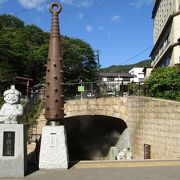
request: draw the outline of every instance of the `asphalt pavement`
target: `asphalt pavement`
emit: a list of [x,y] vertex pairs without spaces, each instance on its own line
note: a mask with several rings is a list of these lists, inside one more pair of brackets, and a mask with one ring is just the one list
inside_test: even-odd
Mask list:
[[94,161],[80,162],[76,164],[68,170],[39,170],[32,173],[23,178],[0,178],[0,180],[56,180],[101,180],[99,179],[106,180],[180,180],[180,161],[133,161],[129,162],[109,161]]

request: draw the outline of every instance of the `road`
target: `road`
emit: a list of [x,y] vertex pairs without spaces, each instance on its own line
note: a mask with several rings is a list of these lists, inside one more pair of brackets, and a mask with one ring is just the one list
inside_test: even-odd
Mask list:
[[83,161],[76,164],[68,170],[40,170],[32,173],[23,178],[0,178],[0,180],[56,180],[101,180],[99,179],[106,180],[180,180],[180,161],[133,161],[129,162],[109,161],[99,161],[83,162]]

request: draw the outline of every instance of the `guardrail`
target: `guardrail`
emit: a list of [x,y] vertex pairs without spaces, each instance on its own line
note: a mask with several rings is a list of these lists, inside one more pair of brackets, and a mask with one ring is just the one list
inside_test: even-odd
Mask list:
[[[65,99],[71,99],[94,98],[110,96],[122,96],[120,97],[127,96],[133,96],[131,95],[138,96],[150,96],[148,84],[146,84],[142,82],[137,83],[133,82],[132,83],[125,81],[109,81],[105,82],[91,82],[71,83],[65,83],[64,87],[64,91]],[[45,88],[43,89],[38,90],[35,92],[31,92],[27,98],[27,95],[25,99],[28,99],[28,103],[25,106],[25,110],[31,108],[38,98],[44,99],[45,95]],[[0,94],[0,103],[4,102],[3,101],[2,98],[3,94]],[[5,89],[1,87],[0,87],[0,89]]]
[[64,87],[65,95],[65,99],[69,99],[88,98],[94,98],[110,96],[122,96],[120,97],[133,95],[138,96],[150,96],[148,85],[142,82],[137,83],[131,82],[133,83],[129,83],[126,81],[120,81],[122,82],[114,81],[110,81],[108,82],[92,82],[72,83],[66,83]]

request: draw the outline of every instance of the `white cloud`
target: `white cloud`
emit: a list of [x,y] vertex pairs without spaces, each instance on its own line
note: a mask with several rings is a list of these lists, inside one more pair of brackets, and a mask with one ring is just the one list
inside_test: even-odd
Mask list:
[[113,33],[109,32],[107,34],[108,36],[112,36],[110,35]]
[[82,13],[80,13],[77,15],[78,19],[82,20],[84,18],[84,14]]
[[94,0],[61,0],[62,3],[69,5],[78,7],[85,8],[92,6],[94,2]]
[[0,4],[2,4],[8,1],[6,0],[0,0]]
[[104,29],[104,27],[105,26],[101,25],[99,26],[98,27],[99,32],[100,31]]
[[112,17],[111,20],[113,23],[117,23],[121,20],[121,16],[120,15],[116,15]]
[[87,25],[86,28],[87,33],[88,32],[92,32],[93,31],[93,27],[91,25]]
[[24,8],[29,9],[36,9],[41,10],[45,8],[46,6],[47,8],[47,4],[48,0],[18,0],[19,2]]
[[14,13],[10,12],[7,14],[12,15],[14,16]]
[[70,5],[74,4],[74,0],[61,0],[62,3]]
[[79,4],[80,7],[85,7],[85,8],[89,7],[94,3],[91,1],[85,0],[87,1],[80,1]]
[[131,3],[129,4],[135,8],[140,8],[144,6],[148,6],[152,4],[154,0],[135,0],[135,2],[129,2]]

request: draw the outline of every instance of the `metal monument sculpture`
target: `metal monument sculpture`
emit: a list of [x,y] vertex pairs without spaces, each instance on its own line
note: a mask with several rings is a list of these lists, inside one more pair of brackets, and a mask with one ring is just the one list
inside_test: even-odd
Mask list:
[[48,57],[47,69],[46,74],[46,78],[45,109],[45,117],[48,122],[44,128],[43,126],[42,135],[40,152],[39,161],[39,169],[68,169],[68,153],[67,148],[66,133],[65,128],[63,124],[64,114],[64,106],[63,85],[64,87],[63,80],[63,70],[61,54],[60,45],[60,32],[58,14],[61,12],[62,8],[60,4],[54,1],[50,6],[49,10],[52,14],[52,21],[50,39]]
[[64,112],[64,108],[63,81],[64,80],[63,75],[63,70],[61,54],[60,43],[60,33],[59,20],[58,16],[62,9],[62,7],[59,3],[55,2],[54,2],[50,5],[49,9],[52,14],[52,19],[51,30],[49,47],[48,56],[47,68],[46,75],[46,79],[45,108],[45,118],[48,120],[49,124],[60,125],[58,124],[63,124]]

